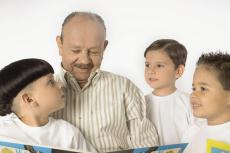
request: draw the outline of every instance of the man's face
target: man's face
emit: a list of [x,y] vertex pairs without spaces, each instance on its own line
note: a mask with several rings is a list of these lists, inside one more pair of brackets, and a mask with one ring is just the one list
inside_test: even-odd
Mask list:
[[72,20],[64,26],[63,33],[63,41],[61,41],[59,36],[57,37],[57,41],[59,49],[59,52],[62,58],[62,63],[64,68],[71,73],[75,77],[78,82],[83,81],[87,82],[88,79],[92,71],[93,73],[96,69],[100,68],[101,62],[102,62],[103,54],[107,44],[107,42],[105,39],[105,32],[101,24],[96,21],[89,20],[82,18],[75,18],[70,19]]

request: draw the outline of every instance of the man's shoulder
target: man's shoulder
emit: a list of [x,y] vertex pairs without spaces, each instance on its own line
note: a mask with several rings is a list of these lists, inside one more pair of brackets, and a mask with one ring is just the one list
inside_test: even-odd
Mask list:
[[106,77],[114,78],[126,80],[130,80],[128,78],[119,74],[114,73],[112,72],[101,70],[101,75],[105,76]]
[[133,81],[132,81],[128,78],[124,76],[117,74],[107,71],[101,71],[101,75],[104,79],[105,77],[105,80],[109,80],[110,84],[112,82],[120,87],[121,87],[121,86],[126,88],[133,89],[133,90],[136,89],[140,90]]

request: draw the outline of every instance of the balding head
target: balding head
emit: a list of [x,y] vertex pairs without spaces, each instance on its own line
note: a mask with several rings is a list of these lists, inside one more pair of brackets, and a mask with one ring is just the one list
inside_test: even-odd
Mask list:
[[67,16],[62,25],[62,32],[61,36],[57,36],[56,40],[59,48],[59,53],[62,58],[62,66],[68,71],[73,74],[73,75],[79,83],[82,88],[86,84],[91,73],[92,73],[99,69],[103,58],[104,51],[108,43],[106,39],[106,31],[105,27],[104,22],[100,16],[96,14],[85,12],[74,12]]
[[87,12],[73,12],[71,13],[65,18],[63,23],[62,24],[61,37],[61,41],[63,41],[64,34],[64,30],[65,26],[66,25],[71,21],[73,20],[81,22],[82,20],[87,21],[94,22],[98,24],[98,25],[102,27],[104,35],[105,38],[106,36],[106,27],[103,19],[102,18],[102,17],[95,13]]

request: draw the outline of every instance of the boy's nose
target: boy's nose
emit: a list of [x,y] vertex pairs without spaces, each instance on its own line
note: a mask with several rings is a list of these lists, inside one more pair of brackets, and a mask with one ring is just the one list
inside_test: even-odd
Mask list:
[[60,89],[64,87],[63,83],[59,81],[57,83],[59,89],[60,87]]
[[190,99],[198,98],[197,97],[197,93],[198,92],[194,91],[190,94]]
[[148,71],[149,74],[155,74],[156,72],[154,68],[149,68]]

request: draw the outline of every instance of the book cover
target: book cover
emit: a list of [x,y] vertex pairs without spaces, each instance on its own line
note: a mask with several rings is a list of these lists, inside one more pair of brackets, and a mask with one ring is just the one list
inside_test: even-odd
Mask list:
[[208,139],[207,142],[207,153],[230,153],[230,144],[229,144],[222,142],[210,139]]
[[133,149],[125,150],[121,151],[109,152],[112,153],[183,153],[184,150],[187,145],[187,143],[184,143],[180,144],[175,144],[162,146],[150,147],[137,148]]
[[71,149],[69,149],[53,148],[46,146],[38,146],[26,144],[22,144],[9,142],[0,141],[0,153],[87,153],[87,152]]

